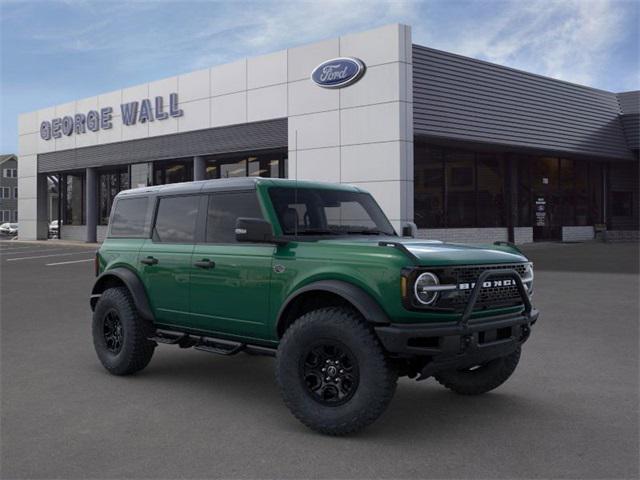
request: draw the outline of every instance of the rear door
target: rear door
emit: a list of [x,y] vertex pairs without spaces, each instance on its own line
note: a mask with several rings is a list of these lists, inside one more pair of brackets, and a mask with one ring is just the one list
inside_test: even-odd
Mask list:
[[197,232],[197,219],[201,199],[201,195],[177,195],[159,198],[152,230],[152,237],[145,241],[138,258],[143,279],[152,308],[155,314],[157,323],[175,326],[189,326],[189,306],[191,259]]
[[256,338],[266,338],[268,334],[266,326],[269,313],[269,293],[272,263],[275,246],[270,244],[256,244],[238,243],[235,239],[235,225],[237,217],[264,218],[255,191],[245,191],[217,192],[208,194],[204,242],[197,244],[192,255],[191,282],[191,311],[192,327],[202,330],[246,336]]

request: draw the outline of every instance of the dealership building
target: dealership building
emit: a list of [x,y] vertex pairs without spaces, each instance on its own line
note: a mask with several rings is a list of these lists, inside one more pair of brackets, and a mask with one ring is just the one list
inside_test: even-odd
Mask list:
[[61,218],[60,235],[63,239],[98,241],[104,237],[113,198],[120,190],[142,186],[207,179],[257,175],[356,184],[372,193],[398,230],[415,221],[419,237],[466,242],[508,240],[520,243],[543,240],[582,241],[602,235],[610,239],[638,238],[640,92],[615,93],[561,81],[413,44],[410,26],[395,24],[188,73],[19,115],[19,235],[21,239],[47,238],[49,221]]

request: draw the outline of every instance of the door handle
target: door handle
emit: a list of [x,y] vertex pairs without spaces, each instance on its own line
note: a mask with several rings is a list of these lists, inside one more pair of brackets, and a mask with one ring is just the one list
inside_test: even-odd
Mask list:
[[146,265],[154,265],[158,263],[159,262],[158,259],[155,258],[151,256],[149,256],[139,261],[142,263]]
[[211,261],[208,259],[202,259],[204,260],[194,262],[194,266],[200,268],[206,269],[210,269],[215,267],[215,262]]

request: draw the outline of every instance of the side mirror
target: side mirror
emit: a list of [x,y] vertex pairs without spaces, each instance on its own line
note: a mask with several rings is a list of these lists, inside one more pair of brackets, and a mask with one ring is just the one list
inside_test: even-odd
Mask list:
[[405,237],[416,238],[418,233],[417,225],[412,222],[408,222],[403,226],[402,231],[402,236]]
[[272,227],[270,223],[264,219],[239,217],[236,222],[235,231],[236,239],[238,242],[261,243],[277,243],[274,239]]

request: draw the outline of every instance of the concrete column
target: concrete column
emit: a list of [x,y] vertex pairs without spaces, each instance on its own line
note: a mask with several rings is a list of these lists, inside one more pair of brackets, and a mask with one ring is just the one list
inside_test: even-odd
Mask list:
[[37,190],[36,211],[36,239],[43,240],[48,238],[48,227],[49,223],[48,214],[48,183],[46,174],[38,174],[37,179],[36,192]]
[[97,215],[98,217],[97,186],[96,172],[95,168],[87,168],[85,176],[85,193],[86,233],[86,243],[95,243],[97,240]]
[[193,181],[206,180],[206,162],[204,157],[198,156],[193,157]]

